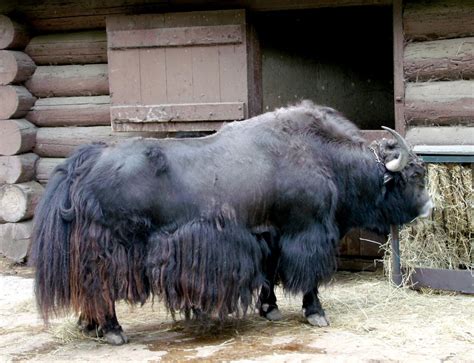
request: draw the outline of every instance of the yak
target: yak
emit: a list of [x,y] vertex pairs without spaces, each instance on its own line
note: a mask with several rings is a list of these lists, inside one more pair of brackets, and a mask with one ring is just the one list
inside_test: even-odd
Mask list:
[[142,304],[151,296],[160,298],[170,311],[201,314],[222,319],[231,314],[241,314],[255,304],[262,316],[272,321],[281,317],[273,289],[278,281],[288,293],[303,293],[303,308],[309,324],[323,326],[329,323],[318,299],[318,286],[328,281],[335,271],[338,242],[351,228],[360,227],[386,234],[391,224],[399,225],[430,213],[432,204],[425,188],[423,164],[397,132],[388,129],[396,138],[367,144],[356,126],[334,109],[304,101],[299,104],[281,108],[243,121],[226,124],[217,133],[203,137],[158,139],[134,138],[111,145],[100,143],[81,146],[54,171],[36,211],[30,258],[36,268],[35,291],[39,311],[46,323],[50,315],[72,310],[79,314],[79,323],[85,331],[100,331],[110,344],[122,344],[128,341],[116,317],[115,302],[119,300]]

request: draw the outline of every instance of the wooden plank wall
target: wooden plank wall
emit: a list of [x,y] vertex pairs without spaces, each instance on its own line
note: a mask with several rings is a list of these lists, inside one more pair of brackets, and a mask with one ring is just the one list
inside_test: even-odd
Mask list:
[[405,41],[403,60],[405,83],[405,93],[404,116],[407,129],[407,138],[413,145],[474,145],[474,0],[461,1],[443,0],[424,2],[410,0],[406,3],[403,15],[403,26]]

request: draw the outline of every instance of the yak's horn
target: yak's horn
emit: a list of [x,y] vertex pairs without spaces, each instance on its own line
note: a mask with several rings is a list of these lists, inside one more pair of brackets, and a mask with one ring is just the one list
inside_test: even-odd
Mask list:
[[408,164],[409,158],[410,149],[403,137],[399,133],[394,130],[384,126],[381,127],[386,130],[392,134],[397,141],[399,145],[400,150],[400,154],[398,158],[390,161],[385,164],[385,166],[389,171],[396,172],[401,171]]

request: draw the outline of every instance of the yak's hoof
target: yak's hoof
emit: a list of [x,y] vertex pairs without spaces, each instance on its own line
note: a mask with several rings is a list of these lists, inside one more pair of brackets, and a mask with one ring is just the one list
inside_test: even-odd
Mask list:
[[329,326],[329,322],[327,318],[323,315],[316,314],[312,314],[312,315],[307,316],[307,320],[311,325],[320,327],[324,327]]
[[283,317],[277,306],[272,306],[271,308],[269,304],[262,304],[260,312],[261,316],[262,316],[268,320],[273,321],[277,321],[282,319]]
[[271,321],[278,321],[282,319],[283,317],[282,313],[280,312],[278,308],[276,308],[272,310],[264,315],[265,318]]
[[105,332],[104,337],[109,344],[114,345],[121,345],[127,343],[128,343],[128,338],[124,333],[123,331],[110,331],[106,333]]

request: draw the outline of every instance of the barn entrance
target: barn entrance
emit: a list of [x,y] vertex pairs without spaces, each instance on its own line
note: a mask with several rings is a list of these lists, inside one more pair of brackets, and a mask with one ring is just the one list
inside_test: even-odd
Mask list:
[[283,11],[256,14],[255,24],[260,44],[262,55],[263,110],[267,111],[303,99],[310,99],[317,103],[332,107],[342,112],[362,129],[380,130],[380,125],[394,127],[393,83],[393,43],[392,10],[391,6],[368,7],[364,6]]
[[[262,95],[263,111],[267,111],[306,99],[335,108],[364,130],[380,130],[382,125],[395,128],[394,103],[394,67],[392,6],[364,6],[362,7],[341,7],[267,12],[254,14],[253,24],[255,25],[262,58]],[[371,269],[375,268],[374,259],[379,259],[383,254],[378,245],[385,242],[385,237],[361,230],[354,230],[345,237],[341,244],[339,264],[340,268],[352,270]]]

